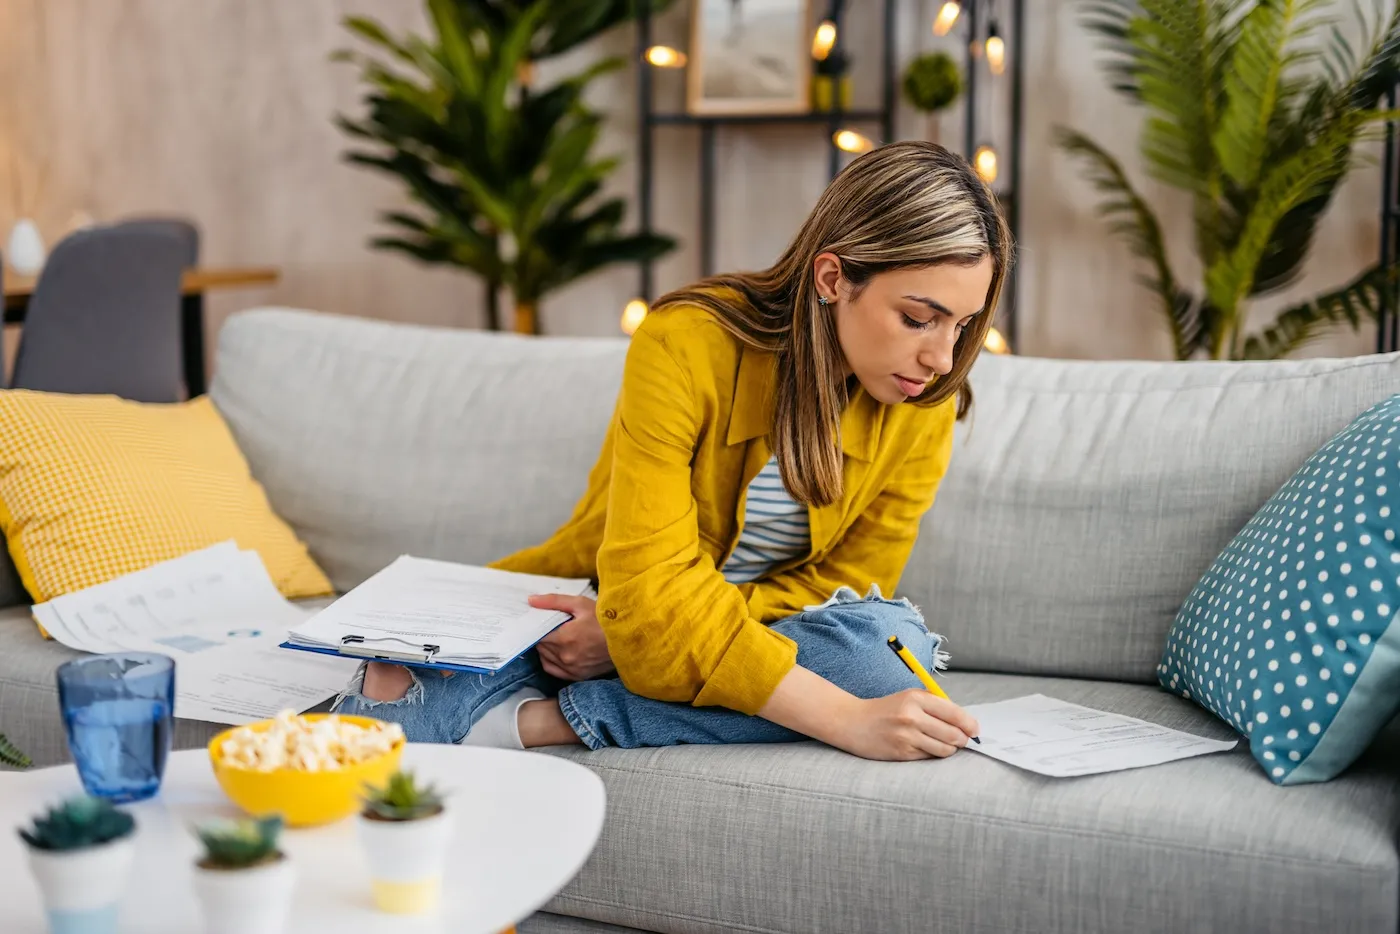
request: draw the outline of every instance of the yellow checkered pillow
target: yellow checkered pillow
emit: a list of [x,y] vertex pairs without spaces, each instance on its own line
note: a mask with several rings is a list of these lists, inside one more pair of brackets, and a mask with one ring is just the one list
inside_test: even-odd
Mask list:
[[280,591],[289,598],[329,594],[333,587],[289,526],[273,512],[221,416],[207,396],[174,405],[137,403],[106,395],[75,395],[14,390],[0,392],[0,528],[25,586],[38,603],[228,539],[257,552]]

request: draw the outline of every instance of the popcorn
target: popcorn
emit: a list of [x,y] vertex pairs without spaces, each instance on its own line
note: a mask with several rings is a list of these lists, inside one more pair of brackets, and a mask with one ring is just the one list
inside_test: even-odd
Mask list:
[[309,720],[288,709],[279,712],[265,730],[254,730],[247,726],[236,728],[219,746],[225,762],[230,766],[263,772],[287,769],[311,772],[334,771],[383,755],[404,739],[402,727],[396,723],[380,721],[367,728],[345,721],[333,714],[319,720]]

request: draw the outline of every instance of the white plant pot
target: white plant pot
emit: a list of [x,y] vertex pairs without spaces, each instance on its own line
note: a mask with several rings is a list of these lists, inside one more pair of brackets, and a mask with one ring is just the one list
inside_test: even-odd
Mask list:
[[390,821],[367,818],[362,814],[358,817],[359,837],[367,859],[375,902],[382,911],[401,914],[415,914],[433,910],[439,902],[441,883],[452,826],[451,812],[445,808],[432,817],[408,821]]
[[46,259],[45,245],[36,224],[31,220],[26,218],[17,221],[10,234],[5,251],[7,260],[16,273],[27,276],[37,275],[41,270]]
[[294,890],[296,875],[293,863],[285,855],[275,862],[244,869],[219,869],[194,866],[194,885],[204,919],[206,934],[280,934],[285,928]]
[[134,855],[133,837],[129,835],[121,839],[78,850],[50,851],[27,846],[29,865],[41,891],[51,931],[99,934],[116,931],[119,904],[125,891]]

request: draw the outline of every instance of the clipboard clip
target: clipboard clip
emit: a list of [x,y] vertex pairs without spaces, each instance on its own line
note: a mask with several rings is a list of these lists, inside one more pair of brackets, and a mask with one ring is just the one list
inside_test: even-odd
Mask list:
[[[433,644],[417,644],[407,640],[392,636],[369,638],[357,635],[347,635],[341,638],[339,651],[342,655],[409,662],[421,664],[431,664],[434,658],[440,651],[440,646]],[[415,648],[408,651],[368,645],[383,642],[395,642]]]

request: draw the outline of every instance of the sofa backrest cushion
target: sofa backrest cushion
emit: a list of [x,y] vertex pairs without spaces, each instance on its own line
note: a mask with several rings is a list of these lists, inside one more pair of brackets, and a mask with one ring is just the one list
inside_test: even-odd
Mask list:
[[412,326],[288,309],[259,309],[231,315],[220,333],[212,394],[276,512],[299,533],[338,590],[348,590],[402,554],[482,564],[543,540],[569,517],[598,455],[620,383],[627,342],[620,338],[532,338],[509,334]]
[[1270,362],[1082,362],[982,355],[973,371],[974,412],[958,426],[951,464],[901,582],[901,591],[922,607],[932,629],[947,636],[951,667],[1152,682],[1175,614],[1219,552],[1316,449],[1368,407],[1400,390],[1400,354]]

